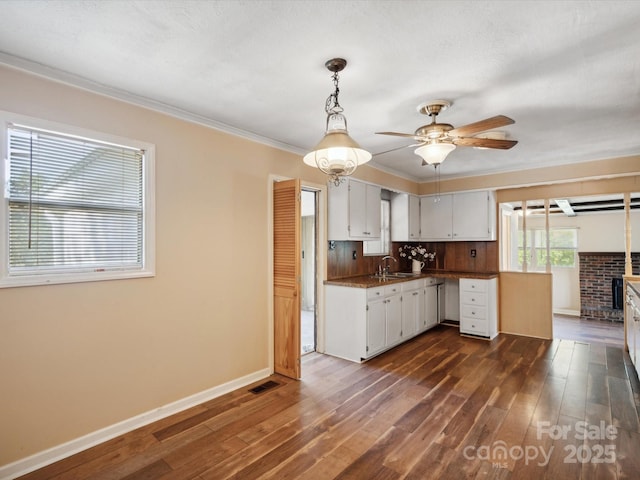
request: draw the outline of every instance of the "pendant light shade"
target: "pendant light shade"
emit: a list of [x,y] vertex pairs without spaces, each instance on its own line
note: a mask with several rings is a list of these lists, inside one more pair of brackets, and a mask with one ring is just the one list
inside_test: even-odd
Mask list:
[[[371,158],[371,154],[359,146],[348,134],[346,127],[346,120],[342,114],[329,114],[327,121],[327,130],[324,137],[314,148],[314,150],[305,155],[303,159],[305,164],[318,168],[334,180],[341,181],[338,177],[351,175],[358,166],[368,162]],[[343,125],[345,128],[335,128]],[[338,119],[334,117],[342,117],[342,119]]]
[[448,143],[428,143],[417,148],[414,153],[424,159],[424,162],[430,165],[438,165],[443,162],[449,153],[453,151],[456,147],[454,144]]
[[331,181],[338,187],[343,177],[351,175],[357,167],[369,161],[372,157],[370,153],[359,146],[348,134],[346,117],[342,114],[343,109],[338,102],[338,74],[346,65],[346,59],[333,59],[326,62],[325,66],[333,73],[333,79],[335,87],[335,92],[331,94],[327,100],[325,109],[327,116],[325,135],[312,151],[305,155],[303,159],[305,164],[316,167],[329,176]]

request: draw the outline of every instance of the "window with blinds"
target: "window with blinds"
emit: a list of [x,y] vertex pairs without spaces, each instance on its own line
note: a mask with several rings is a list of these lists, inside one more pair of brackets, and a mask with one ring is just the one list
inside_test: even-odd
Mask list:
[[7,164],[5,170],[5,211],[6,247],[3,252],[5,276],[11,278],[75,275],[74,281],[83,280],[76,275],[84,275],[87,280],[97,280],[109,273],[111,278],[119,278],[116,272],[141,272],[145,270],[145,237],[147,230],[145,222],[145,164],[148,160],[145,149],[106,142],[96,138],[87,138],[10,122],[6,127]]

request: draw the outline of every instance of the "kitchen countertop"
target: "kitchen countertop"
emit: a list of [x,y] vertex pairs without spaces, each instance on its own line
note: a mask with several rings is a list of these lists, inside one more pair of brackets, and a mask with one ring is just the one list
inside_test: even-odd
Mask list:
[[487,279],[496,278],[499,273],[458,272],[437,270],[439,271],[424,271],[420,274],[411,277],[393,278],[372,278],[374,274],[328,280],[323,283],[326,285],[332,285],[359,288],[369,288],[398,283],[424,278],[436,278],[455,279],[466,278]]

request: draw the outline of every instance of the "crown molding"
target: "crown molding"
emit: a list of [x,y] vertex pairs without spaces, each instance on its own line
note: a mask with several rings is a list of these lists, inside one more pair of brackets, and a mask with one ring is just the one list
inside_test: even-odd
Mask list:
[[49,66],[0,52],[0,64],[51,80],[60,83],[125,102],[174,117],[188,122],[197,124],[261,144],[296,154],[303,155],[307,152],[300,147],[277,141],[252,132],[241,129],[152,99],[119,89],[108,86],[71,73],[56,69]]

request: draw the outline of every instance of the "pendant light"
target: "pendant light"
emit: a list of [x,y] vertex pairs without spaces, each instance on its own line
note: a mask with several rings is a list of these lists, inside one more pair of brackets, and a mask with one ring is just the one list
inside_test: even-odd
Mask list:
[[305,164],[316,167],[329,176],[330,182],[331,180],[337,187],[345,177],[353,174],[357,167],[371,160],[371,154],[359,146],[349,135],[347,129],[347,121],[338,100],[339,90],[339,78],[338,73],[346,67],[347,61],[341,58],[335,58],[325,62],[325,67],[333,73],[332,78],[335,90],[326,100],[325,111],[327,115],[325,135],[312,151],[305,155],[303,159]]

